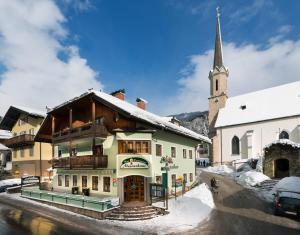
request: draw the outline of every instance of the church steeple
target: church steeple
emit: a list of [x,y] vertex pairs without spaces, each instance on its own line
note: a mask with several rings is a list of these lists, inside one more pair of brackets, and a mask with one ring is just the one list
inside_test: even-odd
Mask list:
[[217,68],[216,67],[220,68],[225,65],[223,65],[223,61],[222,44],[221,34],[220,23],[220,16],[219,7],[216,8],[217,14],[216,19],[217,17],[216,28],[215,44],[214,59],[213,69]]

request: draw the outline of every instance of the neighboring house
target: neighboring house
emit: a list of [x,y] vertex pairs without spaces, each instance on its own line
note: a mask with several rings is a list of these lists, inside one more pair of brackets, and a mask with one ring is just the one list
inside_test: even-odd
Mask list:
[[[52,143],[54,148],[52,165],[57,171],[53,181],[54,191],[67,192],[71,193],[78,186],[80,192],[90,190],[91,195],[98,196],[103,195],[118,196],[121,202],[136,201],[149,201],[150,189],[150,183],[162,183],[162,175],[165,171],[161,159],[166,156],[172,157],[173,161],[168,180],[170,191],[174,191],[174,186],[177,180],[181,178],[185,179],[187,188],[195,182],[195,148],[199,143],[210,142],[209,139],[177,124],[173,124],[164,118],[146,111],[146,101],[137,98],[137,105],[133,105],[125,101],[125,90],[120,90],[109,95],[103,92],[91,90],[55,108],[49,112],[38,133],[35,140]],[[177,191],[182,190],[180,185]]]
[[6,171],[10,171],[12,167],[11,158],[11,150],[2,144],[0,142],[0,171],[2,170]]
[[[218,164],[231,163],[235,160],[254,158],[258,158],[265,155],[265,148],[269,148],[271,143],[275,141],[277,146],[285,146],[276,142],[276,140],[283,139],[289,139],[291,143],[300,143],[300,81],[228,98],[227,86],[228,70],[223,63],[220,27],[218,15],[217,20],[217,31],[214,62],[213,70],[210,72],[211,86],[211,96],[209,99],[209,114],[210,136],[213,141],[213,148],[211,154],[213,164]],[[294,174],[300,166],[300,159],[298,155],[293,157],[289,153],[284,156],[283,151],[277,151],[273,151],[272,158],[267,166],[270,177],[279,177],[285,175]],[[289,172],[289,165],[294,164],[295,169]],[[278,153],[275,158],[274,152]],[[287,160],[281,161],[282,157]],[[285,169],[283,174],[281,169]],[[297,151],[290,151],[295,153]]]
[[28,108],[15,106],[11,106],[6,113],[2,120],[0,124],[0,129],[11,131],[12,137],[4,141],[4,144],[12,150],[12,169],[11,173],[16,177],[20,177],[26,175],[31,175],[40,176],[40,153],[42,153],[43,157],[41,164],[42,166],[42,176],[49,176],[47,169],[52,166],[47,162],[51,159],[51,155],[52,149],[50,144],[44,144],[34,142],[34,137],[40,127],[41,124],[44,119],[45,115],[44,113]]
[[[2,143],[2,145],[5,141],[6,140],[12,137],[12,133],[11,132],[6,130],[1,130],[0,128],[0,143]],[[1,120],[0,122],[1,124]]]

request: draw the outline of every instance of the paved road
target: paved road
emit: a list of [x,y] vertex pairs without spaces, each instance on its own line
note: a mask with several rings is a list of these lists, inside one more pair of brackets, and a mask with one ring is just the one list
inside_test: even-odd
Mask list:
[[44,206],[34,205],[25,201],[14,200],[0,194],[0,235],[84,235],[98,235],[107,234],[120,235],[143,234],[142,232],[130,230],[123,227],[108,225],[98,221],[80,216],[72,216],[71,214],[60,211],[50,209]]
[[242,187],[229,178],[209,173],[203,171],[200,176],[201,180],[209,184],[209,181],[213,175],[220,183],[219,193],[214,197],[216,208],[212,213],[209,219],[201,224],[195,229],[186,233],[190,235],[195,234],[207,235],[213,234],[236,235],[234,234],[245,235],[261,235],[259,234],[268,235],[287,235],[300,234],[300,222],[295,218],[280,217],[272,215],[272,209],[271,204],[264,201],[257,197],[255,193]]

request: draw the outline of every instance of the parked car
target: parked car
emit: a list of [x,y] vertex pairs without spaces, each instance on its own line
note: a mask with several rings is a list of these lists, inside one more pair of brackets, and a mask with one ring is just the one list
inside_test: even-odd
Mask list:
[[292,214],[297,216],[300,217],[300,193],[296,192],[286,191],[277,191],[276,195],[275,193],[274,196],[274,214],[277,215]]
[[12,185],[8,185],[0,186],[0,193],[5,192],[7,188],[18,186],[20,184],[10,184]]

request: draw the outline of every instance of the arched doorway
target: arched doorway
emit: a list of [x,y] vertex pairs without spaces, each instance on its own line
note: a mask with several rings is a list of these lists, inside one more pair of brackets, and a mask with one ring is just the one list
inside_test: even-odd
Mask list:
[[289,175],[289,160],[287,159],[279,159],[275,160],[275,178],[281,178],[288,177]]
[[131,175],[133,176],[128,176],[124,178],[124,200],[125,202],[134,201],[144,201],[144,178],[143,176]]

